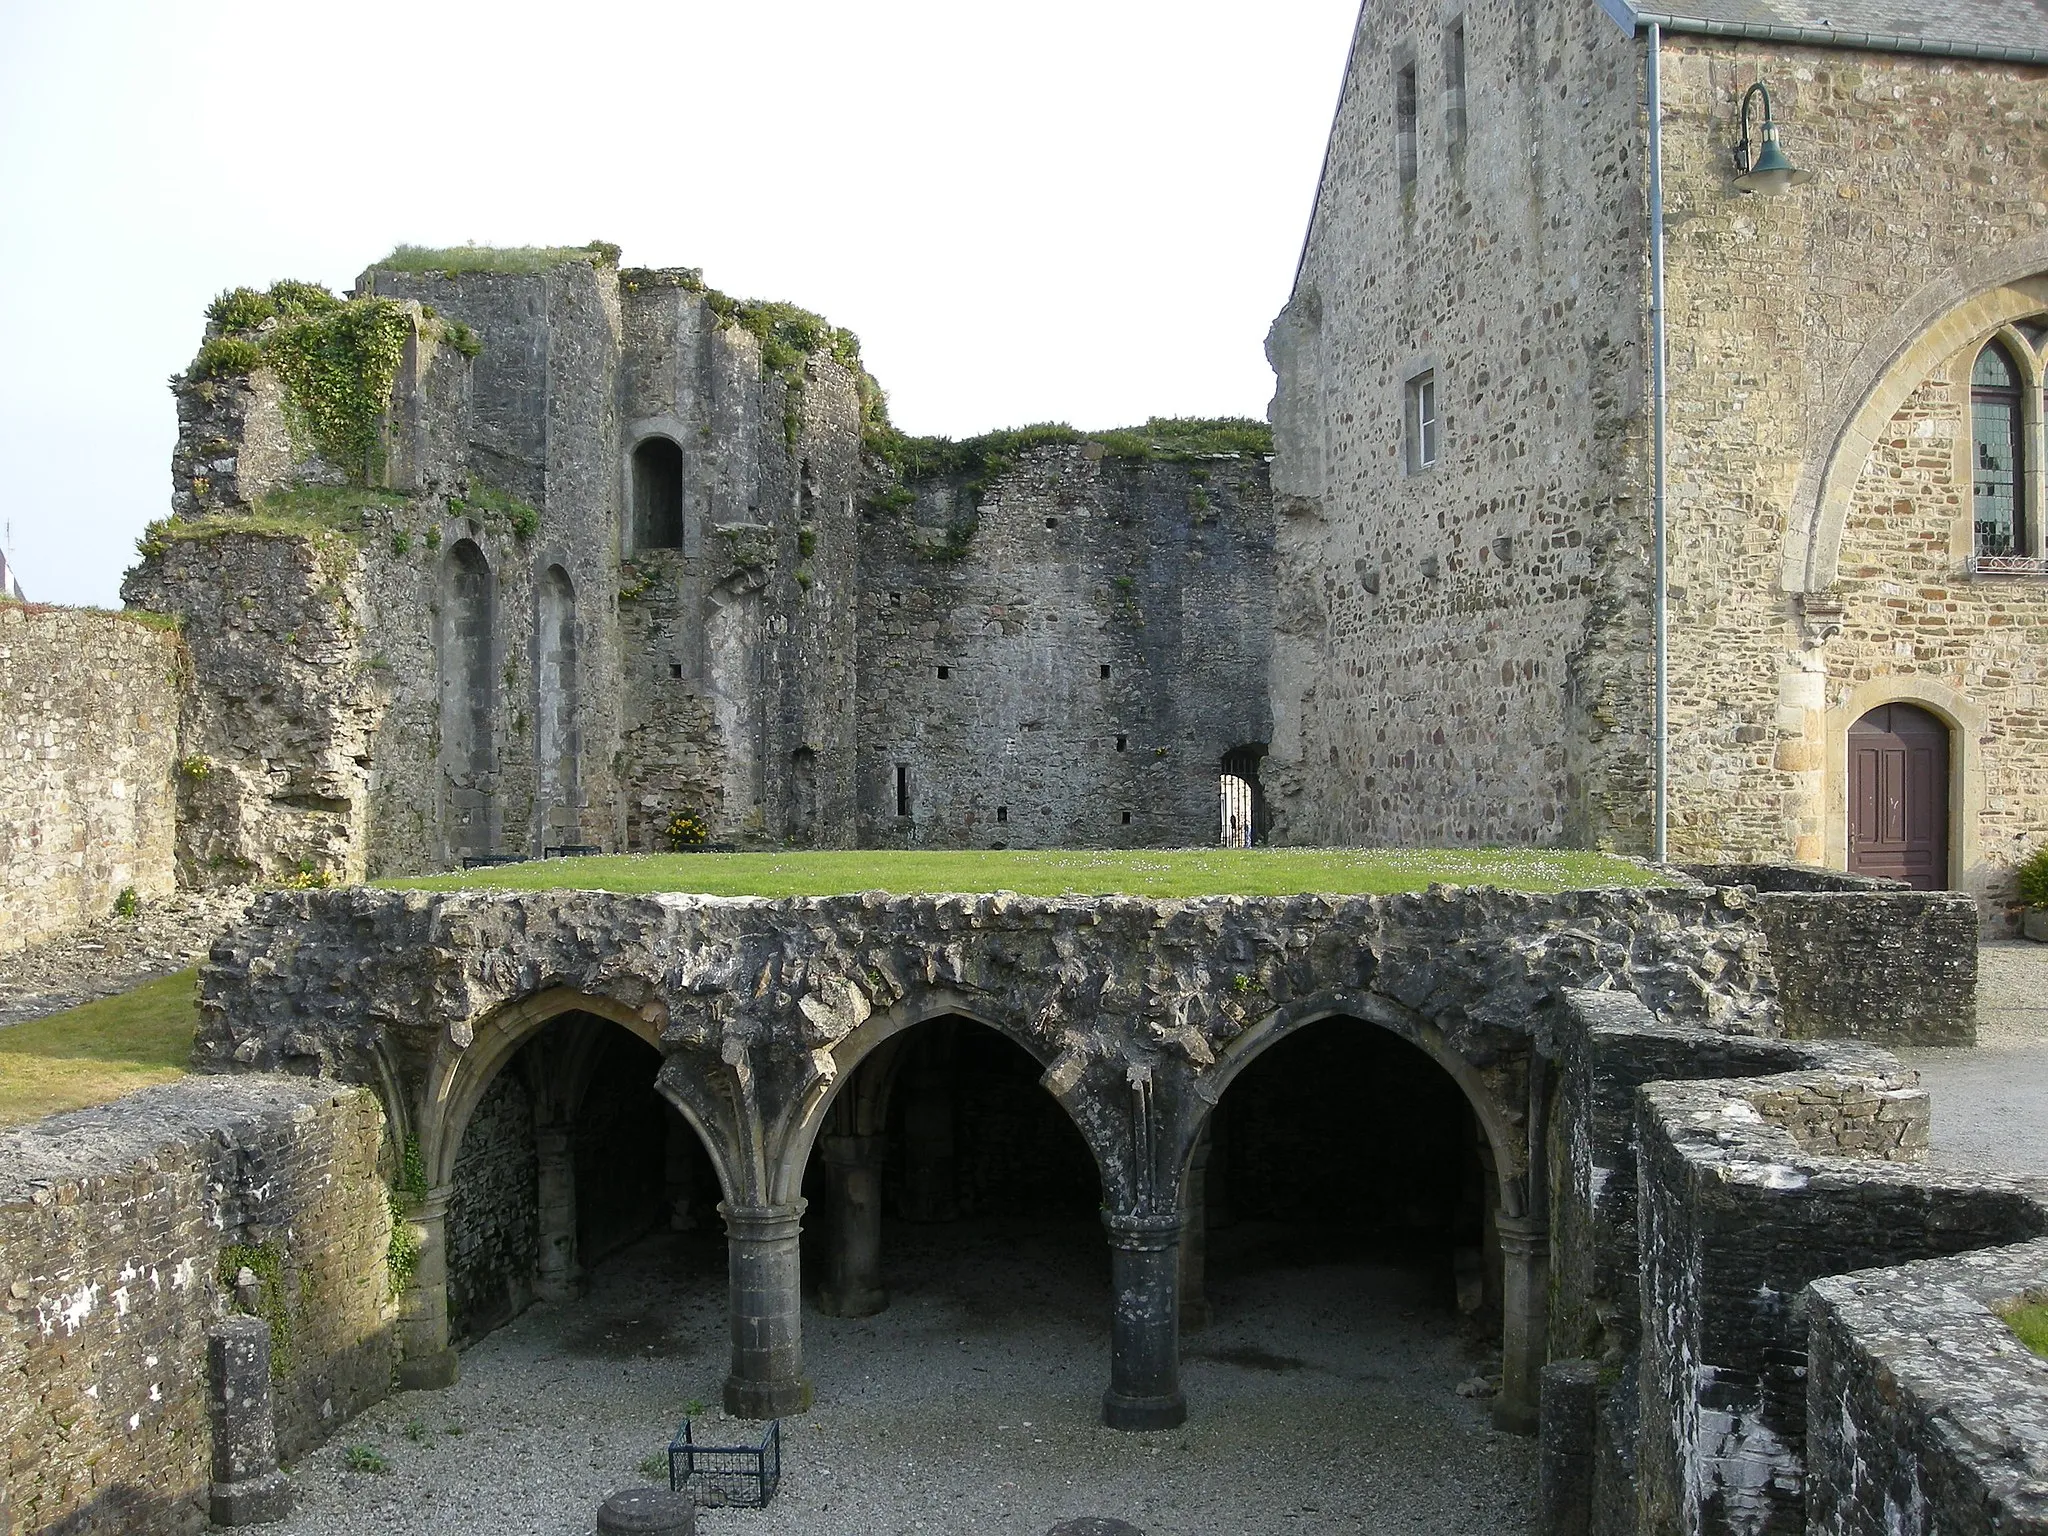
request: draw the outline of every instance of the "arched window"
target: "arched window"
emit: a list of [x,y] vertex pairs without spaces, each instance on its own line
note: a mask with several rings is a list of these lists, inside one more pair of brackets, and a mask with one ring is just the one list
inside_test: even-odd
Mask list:
[[549,568],[540,584],[537,684],[537,725],[536,740],[542,804],[538,807],[544,842],[575,842],[581,840],[577,815],[579,742],[576,609],[573,581],[559,564]]
[[2003,345],[1994,339],[1980,351],[1971,374],[1972,457],[1972,503],[1976,553],[1981,556],[2011,556],[2028,552],[2024,526],[2021,373]]
[[638,549],[683,547],[683,462],[681,449],[667,438],[651,437],[641,443],[633,452],[633,544]]

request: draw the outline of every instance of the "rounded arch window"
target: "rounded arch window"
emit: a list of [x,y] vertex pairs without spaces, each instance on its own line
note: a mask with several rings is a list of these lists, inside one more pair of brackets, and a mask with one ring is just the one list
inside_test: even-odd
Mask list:
[[681,548],[683,544],[683,460],[680,446],[665,437],[650,437],[634,448],[632,460],[633,542],[636,548]]
[[1972,370],[1970,392],[1972,437],[1971,450],[1972,509],[1975,552],[1980,556],[2011,556],[2027,552],[2024,512],[2022,373],[2002,342],[1993,339],[1980,350]]

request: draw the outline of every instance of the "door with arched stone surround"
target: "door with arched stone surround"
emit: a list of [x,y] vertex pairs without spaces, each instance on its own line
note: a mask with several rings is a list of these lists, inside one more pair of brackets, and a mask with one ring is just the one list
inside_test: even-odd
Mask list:
[[1848,746],[1849,788],[1848,866],[1851,872],[1906,881],[1916,889],[1936,890],[1948,887],[1949,729],[1939,717],[1916,705],[1897,703],[1878,706],[1851,727]]

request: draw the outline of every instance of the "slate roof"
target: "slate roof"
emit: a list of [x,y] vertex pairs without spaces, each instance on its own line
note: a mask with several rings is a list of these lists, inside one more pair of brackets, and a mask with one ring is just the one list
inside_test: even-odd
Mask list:
[[2048,0],[1599,0],[1603,8],[1629,31],[1655,21],[1670,31],[1749,36],[1792,43],[2048,64]]

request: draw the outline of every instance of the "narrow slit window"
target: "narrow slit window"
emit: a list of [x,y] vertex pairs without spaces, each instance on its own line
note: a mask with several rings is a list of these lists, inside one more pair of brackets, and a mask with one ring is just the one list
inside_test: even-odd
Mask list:
[[1400,184],[1404,191],[1414,185],[1418,174],[1418,105],[1416,68],[1412,62],[1398,69],[1395,78],[1395,147]]
[[2026,553],[2022,498],[2022,409],[2019,371],[2002,345],[1994,340],[1981,350],[1971,374],[1972,460],[1972,507],[1975,552],[1981,556],[2003,557]]
[[1115,750],[1120,753],[1126,751],[1127,745],[1127,736],[1119,734],[1115,740]]
[[996,814],[996,820],[1000,823],[1006,823],[1008,819],[1009,810],[1007,806],[998,806]]
[[1451,23],[1446,32],[1445,43],[1446,84],[1445,91],[1445,122],[1447,143],[1454,149],[1462,149],[1467,135],[1466,76],[1466,33],[1464,20],[1460,18]]
[[1101,678],[1106,679],[1110,678],[1111,674],[1111,668],[1109,664],[1101,664],[1099,669]]
[[911,814],[910,805],[910,792],[907,765],[898,763],[895,768],[896,813],[898,817],[907,817]]
[[1436,381],[1432,370],[1416,375],[1406,386],[1406,428],[1408,471],[1415,473],[1433,468],[1437,461],[1439,445],[1439,424]]
[[1131,824],[1132,820],[1132,814],[1129,810],[1122,813],[1122,824],[1127,825]]

